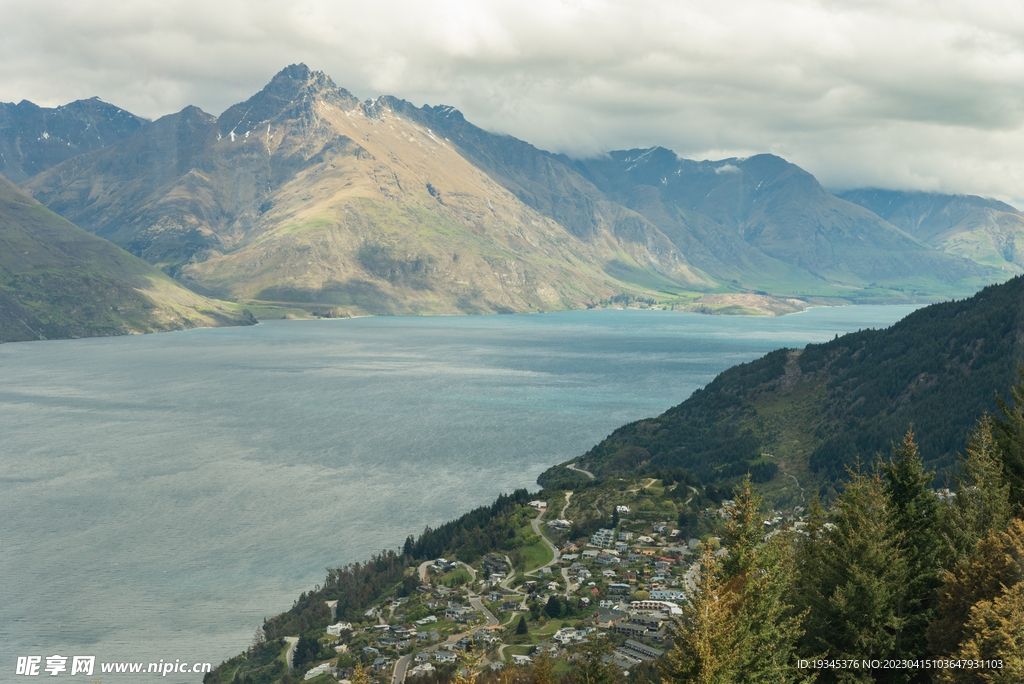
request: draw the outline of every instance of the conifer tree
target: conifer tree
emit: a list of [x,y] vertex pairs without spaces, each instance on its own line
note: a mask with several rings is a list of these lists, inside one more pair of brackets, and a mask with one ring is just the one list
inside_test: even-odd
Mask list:
[[936,677],[937,684],[969,684],[980,681],[990,684],[1018,684],[1024,681],[1024,582],[1018,582],[992,601],[981,601],[972,608],[969,622],[966,626],[968,638],[954,657],[959,660],[982,661],[1000,661],[1001,668],[986,667],[975,669],[944,669]]
[[547,653],[543,651],[535,660],[531,684],[556,684],[556,679],[554,675],[554,663]]
[[986,415],[979,422],[970,440],[966,456],[961,456],[954,494],[942,507],[942,535],[944,546],[940,564],[948,569],[975,553],[979,541],[995,530],[1005,529],[1010,517],[1009,486],[1003,476],[1003,464],[997,453],[992,433],[991,419]]
[[619,678],[619,670],[613,665],[604,662],[603,658],[611,652],[611,646],[605,637],[594,635],[582,644],[576,652],[577,658],[573,667],[573,680],[575,684],[614,684]]
[[[798,608],[809,610],[802,647],[802,654],[838,659],[883,659],[895,653],[897,632],[902,624],[897,612],[897,589],[906,579],[905,563],[900,554],[902,536],[892,528],[888,499],[883,482],[878,475],[866,476],[858,471],[849,472],[850,479],[831,514],[832,522],[827,522],[822,512],[812,513],[810,535],[801,551],[802,562]],[[872,672],[861,670],[822,672],[821,681],[833,681],[876,682]]]
[[795,646],[801,635],[800,624],[805,615],[796,613],[791,602],[795,573],[792,539],[787,535],[776,535],[764,543],[760,496],[753,492],[749,475],[740,486],[733,515],[726,527],[724,535],[728,556],[723,566],[724,577],[728,579],[727,590],[736,593],[736,629],[740,636],[737,653],[737,683],[790,683],[802,681],[805,676],[796,667]]
[[1012,408],[997,394],[996,403],[1004,417],[993,416],[992,419],[998,451],[1003,462],[1004,470],[1010,489],[1010,499],[1015,511],[1024,507],[1024,366],[1017,365],[1018,382],[1011,389],[1011,396],[1014,404]]
[[675,684],[731,684],[737,681],[739,666],[737,651],[741,638],[733,616],[736,596],[726,590],[722,582],[720,565],[711,551],[706,550],[700,560],[700,578],[690,595],[690,599],[682,608],[682,615],[671,620],[668,630],[673,639],[673,648],[659,662],[663,681]]
[[965,642],[974,638],[969,627],[974,607],[985,602],[992,603],[1008,589],[1024,582],[1024,520],[1015,519],[1004,530],[994,531],[978,543],[975,553],[958,562],[952,571],[943,574],[944,582],[939,593],[939,616],[929,628],[928,635],[932,654],[943,657],[958,652]]
[[[906,573],[904,580],[894,587],[895,609],[895,655],[917,656],[927,652],[927,630],[935,615],[936,593],[941,583],[937,567],[939,547],[939,506],[937,496],[927,487],[933,478],[933,473],[925,473],[912,430],[906,433],[902,443],[894,448],[890,462],[882,465],[891,527],[900,540],[899,551]],[[899,676],[909,678],[917,670],[903,669]]]

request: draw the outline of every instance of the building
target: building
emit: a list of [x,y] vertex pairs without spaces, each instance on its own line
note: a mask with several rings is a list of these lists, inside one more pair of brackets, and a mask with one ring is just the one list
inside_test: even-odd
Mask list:
[[601,528],[591,537],[590,544],[596,546],[603,548],[610,546],[614,540],[614,530]]

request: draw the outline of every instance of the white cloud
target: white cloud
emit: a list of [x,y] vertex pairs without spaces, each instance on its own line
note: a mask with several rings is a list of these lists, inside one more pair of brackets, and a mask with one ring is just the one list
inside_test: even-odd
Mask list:
[[583,156],[615,149],[663,145],[686,157],[715,159],[716,150],[742,154],[771,151],[803,166],[829,186],[870,185],[974,192],[1014,200],[1024,191],[1024,6],[1013,2],[757,0],[639,0],[629,3],[600,0],[443,0],[439,2],[255,1],[138,0],[132,3],[0,0],[4,40],[0,42],[0,100],[54,105],[93,95],[153,118],[195,104],[215,114],[259,89],[283,66],[303,60],[362,98],[389,93],[421,104],[452,104],[484,128],[512,134],[544,148]]

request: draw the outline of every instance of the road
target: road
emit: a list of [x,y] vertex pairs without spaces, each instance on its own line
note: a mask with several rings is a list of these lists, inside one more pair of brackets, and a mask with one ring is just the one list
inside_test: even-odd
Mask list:
[[487,622],[487,626],[495,626],[499,624],[498,620],[484,605],[479,595],[471,593],[469,593],[468,598],[471,606],[476,610],[482,612]]
[[596,479],[594,475],[590,472],[576,467],[574,463],[567,466],[568,469],[583,473],[587,475],[591,479]]
[[524,574],[533,575],[539,572],[542,568],[551,566],[558,562],[560,556],[560,552],[550,540],[545,536],[540,527],[540,523],[545,511],[541,511],[535,519],[531,520],[531,525],[535,533],[539,535],[545,545],[549,547],[553,552],[553,556],[552,560],[536,569]]
[[289,645],[286,655],[286,661],[288,673],[291,674],[293,669],[293,658],[295,649],[298,642],[298,637],[284,637],[285,640]]
[[404,681],[408,667],[413,657],[412,653],[401,657],[396,663],[393,671],[392,682],[394,684],[402,684]]

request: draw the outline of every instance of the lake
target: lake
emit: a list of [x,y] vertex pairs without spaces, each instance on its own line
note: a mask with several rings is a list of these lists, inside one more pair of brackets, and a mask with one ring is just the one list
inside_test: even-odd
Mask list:
[[728,317],[653,311],[599,311],[488,317],[381,317],[343,320],[267,322],[248,328],[207,329],[152,335],[0,345],[0,549],[0,638],[4,653],[0,680],[11,679],[16,655],[95,655],[98,661],[221,661],[245,649],[259,623],[290,607],[299,593],[324,580],[325,568],[363,559],[518,487],[536,488],[535,479],[546,467],[580,455],[617,427],[676,405],[724,369],[780,347],[797,347],[858,329],[887,327],[916,306],[818,308],[779,318]]

